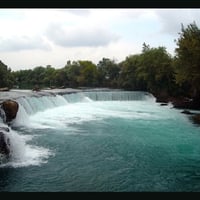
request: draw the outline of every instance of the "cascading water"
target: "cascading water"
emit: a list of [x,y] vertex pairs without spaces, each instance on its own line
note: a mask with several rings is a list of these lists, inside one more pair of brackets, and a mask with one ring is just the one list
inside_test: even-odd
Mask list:
[[64,95],[64,97],[67,101],[72,103],[77,102],[84,101],[84,98],[87,102],[87,100],[100,101],[136,101],[151,100],[155,101],[155,99],[152,94],[145,92],[138,91],[138,92],[120,91],[111,91],[107,92],[103,91],[98,91],[100,92],[87,92],[68,94]]
[[110,92],[101,91],[97,92],[84,92],[84,96],[86,96],[91,99],[95,101],[139,101],[150,100],[155,101],[155,99],[152,94],[151,94],[147,92],[136,91],[132,92],[126,91],[116,91]]
[[[12,128],[5,124],[5,119],[2,119],[2,117],[5,118],[5,114],[3,110],[1,108],[0,127],[0,131],[5,137],[5,141],[8,141],[9,145],[8,146],[10,152],[8,158],[6,158],[6,156],[2,154],[0,154],[0,168],[5,167],[19,167],[33,165],[38,165],[46,162],[45,159],[48,158],[51,154],[47,149],[40,147],[32,145],[27,144],[35,136],[31,135],[25,135],[19,134],[19,132],[12,129]],[[16,120],[18,123],[23,121],[25,123],[29,122],[28,121],[28,117],[25,111],[22,115],[23,106],[20,106],[18,118]]]
[[20,115],[20,120],[26,118],[27,120],[27,118],[26,114],[28,115],[32,115],[46,110],[47,109],[51,109],[56,107],[68,105],[66,104],[71,103],[86,102],[99,101],[148,101],[155,101],[155,99],[150,93],[144,92],[138,92],[117,91],[113,92],[86,92],[76,93],[61,95],[52,96],[34,97],[26,97],[20,98],[17,100],[20,105],[21,108],[19,112],[21,113],[27,113]]
[[[172,109],[171,104],[163,107],[156,103],[154,97],[150,94],[146,92],[111,91],[90,91],[67,94],[47,96],[33,97],[30,96],[18,98],[19,110],[16,118],[12,124],[12,128],[8,134],[11,142],[12,150],[12,156],[10,161],[0,166],[0,191],[198,191],[200,187],[198,179],[200,172],[200,146],[199,127],[194,126],[185,115],[181,114],[180,110]],[[4,173],[8,166],[12,168],[12,173]]]
[[3,123],[6,121],[6,116],[4,111],[1,107],[0,105],[0,164],[1,164],[7,161],[7,157],[8,157],[10,153],[9,144],[9,139],[8,134],[7,134],[10,130],[6,124]]
[[[125,91],[123,92],[119,91],[111,92],[87,92],[75,93],[62,95],[53,95],[36,97],[34,96],[22,97],[17,100],[19,107],[18,113],[16,119],[12,121],[12,126],[16,129],[23,127],[34,128],[38,128],[42,129],[45,128],[49,128],[61,126],[62,127],[61,123],[55,122],[55,120],[48,119],[48,122],[51,122],[53,126],[49,125],[49,123],[40,123],[38,126],[38,118],[40,122],[44,121],[42,119],[34,116],[37,113],[41,113],[46,110],[49,110],[49,112],[54,112],[54,108],[66,106],[66,105],[80,102],[105,101],[132,101],[153,100],[154,102],[154,98],[151,94],[144,92],[129,92]],[[11,142],[10,148],[11,150],[11,157],[10,162],[0,166],[24,166],[31,164],[40,164],[36,161],[37,159],[42,161],[42,158],[46,158],[51,154],[48,149],[40,148],[44,152],[41,157],[36,155],[38,151],[38,155],[41,155],[40,150],[39,152],[40,147],[32,146],[28,145],[28,142],[31,141],[34,135],[20,135],[15,129],[15,131],[10,128],[10,133],[5,133]],[[3,117],[3,110],[1,110],[2,115]],[[31,120],[29,119],[33,116]],[[5,124],[3,125],[0,126],[5,126]]]

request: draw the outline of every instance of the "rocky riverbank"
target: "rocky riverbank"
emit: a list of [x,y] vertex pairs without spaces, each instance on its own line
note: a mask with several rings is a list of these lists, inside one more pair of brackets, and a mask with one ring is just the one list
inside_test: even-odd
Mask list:
[[172,103],[173,107],[177,109],[184,110],[181,113],[189,115],[189,119],[194,123],[200,125],[200,114],[195,112],[189,111],[192,110],[200,110],[200,100],[196,99],[192,99],[187,97],[173,97],[165,95],[166,96],[162,96],[158,94],[154,94],[154,95],[156,98],[156,102],[159,103],[161,104],[159,105],[165,105],[169,103]]

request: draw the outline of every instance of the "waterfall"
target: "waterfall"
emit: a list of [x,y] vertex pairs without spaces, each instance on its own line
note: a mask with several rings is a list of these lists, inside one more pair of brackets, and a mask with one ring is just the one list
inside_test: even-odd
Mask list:
[[84,95],[95,101],[140,101],[151,100],[155,101],[155,99],[152,94],[148,93],[149,92],[133,91],[110,91],[108,92],[102,91],[98,92],[84,92]]
[[[69,104],[71,114],[81,111],[76,110],[76,103],[84,103],[91,104],[95,101],[149,101],[154,103],[155,99],[152,94],[146,92],[134,91],[84,91],[82,92],[73,93],[67,94],[48,95],[32,96],[28,95],[17,98],[16,101],[18,102],[19,108],[16,119],[12,121],[10,128],[4,123],[4,119],[5,115],[4,111],[0,107],[0,127],[4,127],[9,129],[9,132],[3,131],[5,137],[9,139],[10,143],[10,148],[11,154],[10,161],[2,164],[2,159],[0,158],[1,166],[11,166],[18,167],[16,166],[38,165],[41,163],[46,162],[46,160],[52,153],[48,149],[39,147],[35,145],[30,145],[29,142],[34,137],[34,134],[30,135],[26,134],[27,135],[21,134],[20,127],[25,128],[32,129],[36,127],[40,129],[45,127],[49,127],[49,124],[46,125],[45,119],[43,124],[38,124],[37,120],[33,120],[36,113],[42,112],[49,109],[49,115],[48,122],[52,122],[53,126],[56,124],[56,126],[62,126],[62,122],[56,121],[51,119],[51,112],[54,112],[53,108],[59,107],[62,111],[62,105],[65,110]],[[105,113],[103,108],[99,108],[99,112]],[[94,117],[93,115],[91,116],[86,114],[86,118]],[[89,110],[90,105],[86,106]],[[58,115],[58,117],[63,117]],[[77,121],[77,118],[74,119]],[[38,120],[42,120],[42,118]]]
[[3,110],[3,109],[0,108],[0,132],[1,142],[0,144],[2,145],[4,145],[0,147],[4,149],[5,147],[5,143],[9,150],[9,156],[8,158],[5,154],[1,154],[0,152],[0,161],[1,167],[5,165],[7,165],[8,161],[11,162],[16,159],[16,157],[20,156],[21,158],[21,153],[19,153],[20,149],[22,149],[22,153],[25,145],[25,144],[26,143],[21,140],[19,135],[6,124],[5,123],[5,114]]
[[87,96],[86,97],[86,93],[85,93],[81,92],[83,93],[78,93],[66,94],[62,96],[66,99],[67,102],[71,103],[84,102],[85,101]]
[[65,105],[68,103],[66,99],[62,96],[61,95],[57,95],[55,96],[51,96],[33,97],[23,97],[18,99],[17,102],[18,102],[20,107],[21,107],[19,112],[27,115],[32,115],[38,112],[43,111],[47,109],[53,108],[59,106]]
[[100,91],[96,92],[93,91],[89,92],[82,92],[67,94],[51,96],[29,97],[31,96],[18,98],[17,101],[19,103],[19,107],[18,116],[20,115],[20,120],[17,116],[16,120],[21,123],[28,118],[28,116],[35,114],[42,111],[60,106],[62,106],[66,105],[70,103],[86,102],[99,101],[155,101],[155,99],[152,94],[148,93],[149,92],[133,91]]
[[52,155],[53,155],[48,149],[41,147],[33,145],[28,144],[29,141],[33,139],[34,135],[24,135],[20,134],[16,131],[10,128],[8,132],[4,132],[5,136],[9,139],[10,147],[10,156],[8,160],[0,154],[0,167],[4,167],[8,166],[17,167],[33,165],[40,165],[41,163],[45,163],[47,158]]
[[25,104],[27,107],[26,101],[23,101],[23,106],[22,105],[19,104],[19,108],[18,112],[17,117],[13,122],[10,127],[6,124],[5,124],[3,119],[5,112],[0,108],[0,127],[1,137],[4,137],[7,144],[9,144],[9,157],[6,157],[6,155],[0,153],[0,168],[2,167],[6,167],[10,166],[13,167],[17,167],[33,165],[40,165],[41,163],[45,163],[47,158],[52,155],[53,155],[49,150],[49,149],[28,144],[28,140],[29,141],[33,139],[34,135],[26,135],[20,134],[17,130],[13,130],[12,124],[16,122],[19,125],[23,125],[28,123],[28,116],[24,108]]

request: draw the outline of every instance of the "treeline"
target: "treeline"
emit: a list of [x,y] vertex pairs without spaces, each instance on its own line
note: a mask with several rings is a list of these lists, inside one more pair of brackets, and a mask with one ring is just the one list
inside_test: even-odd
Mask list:
[[186,28],[182,25],[178,40],[176,40],[177,47],[175,50],[175,56],[172,57],[167,51],[165,47],[160,47],[154,48],[144,43],[140,54],[127,56],[124,61],[117,63],[115,61],[108,58],[103,58],[97,65],[89,61],[82,60],[78,61],[68,61],[64,67],[60,69],[56,69],[49,65],[45,67],[41,66],[36,67],[33,69],[12,72],[7,66],[0,62],[0,87],[8,86],[10,87],[17,86],[21,89],[33,89],[36,85],[41,88],[68,87],[74,88],[83,87],[102,87],[117,88],[129,90],[143,90],[148,91],[154,94],[159,94],[162,96],[186,96],[190,98],[194,98],[200,100],[200,31],[195,22],[188,25]]
[[11,69],[0,60],[0,88],[4,87],[8,87],[9,88],[13,87],[13,84],[15,80],[14,75],[15,74],[11,73]]

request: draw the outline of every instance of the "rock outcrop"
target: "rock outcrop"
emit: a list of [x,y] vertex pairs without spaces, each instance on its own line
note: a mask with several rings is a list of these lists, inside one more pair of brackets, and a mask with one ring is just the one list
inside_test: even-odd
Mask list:
[[200,125],[200,114],[196,114],[191,117],[191,118],[193,122],[194,123]]
[[19,108],[19,106],[17,102],[12,100],[7,100],[3,102],[1,106],[5,113],[6,117],[6,123],[10,122],[14,119],[15,119],[16,116]]
[[189,115],[195,114],[187,110],[183,110],[181,113]]
[[0,154],[6,157],[7,158],[9,158],[10,154],[10,143],[9,138],[7,138],[5,133],[4,131],[10,132],[9,131],[9,129],[2,127],[0,127]]
[[7,87],[3,87],[5,88],[0,88],[0,92],[9,91],[9,88]]
[[169,104],[167,103],[161,103],[160,106],[167,106]]

